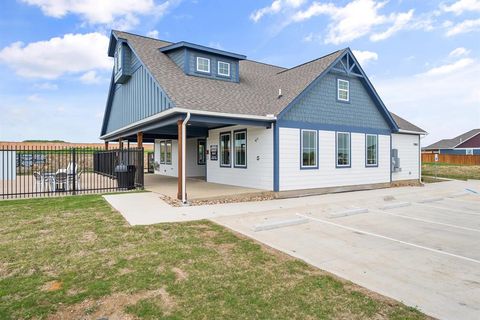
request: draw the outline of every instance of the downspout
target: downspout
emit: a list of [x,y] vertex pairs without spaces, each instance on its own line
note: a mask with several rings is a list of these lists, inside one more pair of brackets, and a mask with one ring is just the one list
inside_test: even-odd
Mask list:
[[182,124],[182,203],[186,205],[186,172],[185,167],[186,159],[185,161],[186,155],[186,126],[191,116],[190,112],[187,112],[187,115]]

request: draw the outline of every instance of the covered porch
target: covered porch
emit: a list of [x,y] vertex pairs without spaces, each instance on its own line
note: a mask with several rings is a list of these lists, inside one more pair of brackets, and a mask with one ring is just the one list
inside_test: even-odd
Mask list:
[[[222,172],[226,173],[225,180],[212,182],[213,171],[209,172],[212,166],[219,167],[220,157],[220,147],[217,135],[209,138],[209,133],[218,130],[229,130],[234,126],[250,127],[269,131],[268,143],[272,146],[273,142],[273,124],[274,118],[265,116],[247,116],[233,117],[229,115],[205,112],[181,111],[177,109],[164,112],[127,127],[112,132],[104,137],[107,147],[109,141],[119,141],[121,145],[125,146],[125,142],[136,142],[140,148],[145,143],[155,143],[155,160],[159,160],[157,143],[166,142],[159,145],[166,149],[165,156],[170,165],[166,171],[162,165],[160,170],[156,170],[154,174],[146,174],[145,179],[145,189],[165,195],[171,198],[183,200],[201,200],[249,196],[256,194],[270,193],[272,189],[269,182],[267,187],[254,185],[240,186],[243,179],[239,179],[238,173],[245,174],[253,170],[250,166],[242,169],[237,169],[237,175],[232,174],[222,167]],[[191,169],[192,162],[198,165],[199,150],[192,150],[192,146],[198,140],[206,141],[203,145],[205,162],[203,171]],[[233,143],[228,149],[229,157],[233,158]],[[256,156],[255,161],[267,161],[264,157]],[[235,168],[232,162],[231,169]],[[211,157],[214,152],[215,158]],[[257,146],[260,150],[264,148]],[[248,177],[244,177],[247,182]]]

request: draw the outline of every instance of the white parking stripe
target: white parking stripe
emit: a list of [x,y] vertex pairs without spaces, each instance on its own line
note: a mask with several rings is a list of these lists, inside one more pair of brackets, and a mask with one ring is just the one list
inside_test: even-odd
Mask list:
[[427,223],[436,224],[459,229],[477,232],[480,232],[480,229],[477,229],[465,227],[444,223],[434,221],[425,219],[412,217],[404,215],[396,214],[389,212],[388,212],[381,210],[371,210],[372,212],[376,212],[389,215],[406,219],[409,219],[423,222]]
[[465,211],[467,210],[459,210],[445,207],[437,206],[421,203],[415,203],[415,205],[417,205],[435,209],[442,210],[446,210],[450,212],[454,212],[464,214],[475,215],[479,216],[480,214],[480,213]]
[[317,218],[307,215],[297,213],[298,216],[322,223],[338,227],[350,231],[368,235],[379,238],[399,243],[417,248],[436,253],[475,263],[480,264],[480,261],[475,259],[443,251],[412,243],[377,234],[346,226],[336,223]]
[[447,200],[457,202],[461,202],[467,204],[469,204],[480,205],[480,200],[479,202],[475,201],[468,200],[457,198],[446,198],[443,200]]

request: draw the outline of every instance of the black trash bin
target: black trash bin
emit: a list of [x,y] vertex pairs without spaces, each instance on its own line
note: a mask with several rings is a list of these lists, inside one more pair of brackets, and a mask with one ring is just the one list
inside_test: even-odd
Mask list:
[[117,178],[118,188],[121,188],[130,190],[135,188],[135,180],[136,166],[134,165],[128,165],[120,164],[115,167],[115,173]]

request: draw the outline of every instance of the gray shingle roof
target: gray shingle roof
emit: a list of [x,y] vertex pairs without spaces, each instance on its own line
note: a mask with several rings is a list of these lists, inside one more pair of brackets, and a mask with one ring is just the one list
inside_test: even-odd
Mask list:
[[390,112],[394,120],[397,124],[399,128],[399,129],[414,132],[423,133],[427,133],[426,131],[422,129],[408,121],[395,114],[392,112]]
[[[264,116],[270,114],[277,115],[316,78],[332,64],[346,49],[340,50],[315,60],[290,69],[270,65],[248,60],[240,60],[240,83],[236,83],[186,75],[169,57],[158,49],[172,44],[169,42],[153,39],[119,31],[112,31],[120,38],[125,39],[174,103],[176,107],[197,110],[239,114],[258,115]],[[282,88],[282,98],[278,97],[278,90]]]
[[456,137],[451,139],[444,139],[436,142],[424,148],[427,150],[444,149],[452,149],[459,144],[464,142],[475,136],[480,133],[480,129],[473,129]]

